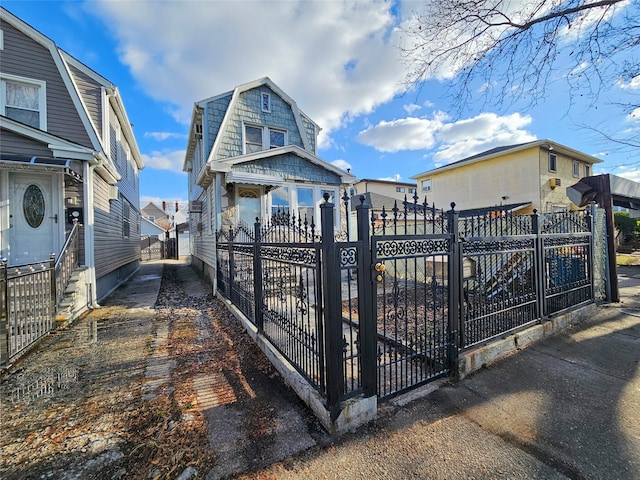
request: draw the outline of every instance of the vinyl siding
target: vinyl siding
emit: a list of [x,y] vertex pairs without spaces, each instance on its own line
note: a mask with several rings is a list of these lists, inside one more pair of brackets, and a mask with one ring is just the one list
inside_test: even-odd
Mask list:
[[91,78],[73,66],[69,66],[70,70],[91,120],[96,128],[100,139],[103,134],[102,127],[102,86],[98,84]]
[[44,47],[17,30],[9,24],[2,22],[0,26],[4,33],[4,49],[0,51],[0,66],[2,73],[38,80],[46,81],[47,132],[87,147],[92,146],[88,135],[55,63],[48,49]]
[[122,178],[117,185],[121,194],[127,199],[134,209],[139,210],[139,180],[137,167],[132,157],[131,153],[127,156],[127,147],[129,147],[129,153],[133,150],[129,145],[123,134],[118,140],[116,132],[120,125],[114,111],[110,107],[109,120],[109,147],[110,157],[116,167]]
[[[202,214],[193,213],[189,216],[191,240],[193,247],[193,255],[197,257],[205,263],[211,266],[215,265],[215,232],[209,234],[209,227],[210,221],[213,217],[211,209],[212,205],[205,199],[215,195],[208,195],[209,191],[205,191],[199,198],[202,202]],[[198,232],[198,224],[202,223],[202,230]]]
[[139,211],[132,206],[129,210],[130,232],[129,238],[123,238],[123,227],[122,220],[123,204],[125,200],[122,196],[117,200],[108,201],[108,184],[95,173],[94,178],[94,185],[95,205],[94,209],[95,223],[95,256],[96,278],[102,277],[113,271],[130,263],[139,260],[140,252]]
[[22,136],[10,131],[2,129],[0,132],[0,145],[2,152],[7,153],[21,154],[37,156],[43,156],[48,157],[52,156],[51,150],[45,145],[35,140]]

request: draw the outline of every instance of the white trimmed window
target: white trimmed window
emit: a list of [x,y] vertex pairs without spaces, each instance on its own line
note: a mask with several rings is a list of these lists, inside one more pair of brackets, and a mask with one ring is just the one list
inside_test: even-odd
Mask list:
[[432,187],[432,180],[430,179],[426,179],[421,181],[421,191],[423,192],[427,192],[431,191]]
[[41,130],[46,130],[46,86],[45,82],[8,75],[3,74],[0,78],[1,82],[0,95],[0,103],[2,115],[17,121]]
[[396,187],[396,192],[401,193],[405,193],[405,187]]
[[284,130],[253,125],[245,125],[245,154],[253,153],[272,148],[277,148],[285,146],[287,143],[287,132]]
[[557,157],[555,153],[549,153],[549,171],[552,172],[556,172],[557,170]]
[[269,203],[268,207],[271,214],[282,213],[290,214],[296,217],[296,223],[299,218],[301,222],[307,221],[309,225],[312,221],[319,229],[320,221],[320,205],[325,202],[324,195],[328,193],[328,202],[334,204],[335,221],[335,228],[339,228],[340,213],[342,205],[339,201],[337,188],[323,187],[312,185],[288,184],[288,185],[277,188],[269,192],[268,199]]
[[578,161],[574,161],[573,164],[573,176],[575,177],[579,177],[580,175],[580,164]]
[[261,95],[262,107],[262,111],[270,113],[271,109],[270,94],[266,93],[262,93]]
[[585,165],[584,168],[584,175],[585,177],[589,177],[591,174],[591,172],[590,165]]

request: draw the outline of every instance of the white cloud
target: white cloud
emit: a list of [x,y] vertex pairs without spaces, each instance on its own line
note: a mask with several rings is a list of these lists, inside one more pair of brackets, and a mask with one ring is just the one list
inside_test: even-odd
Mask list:
[[347,170],[352,168],[351,164],[346,161],[342,159],[337,159],[339,160],[332,161],[331,164],[332,164],[343,170],[347,171]]
[[433,119],[423,118],[409,117],[402,119],[390,121],[382,121],[377,124],[362,131],[357,136],[357,140],[364,144],[371,146],[377,150],[384,152],[397,152],[403,150],[419,150],[432,148],[436,144],[435,134],[443,128],[446,115],[441,112],[436,112]]
[[186,152],[185,150],[177,150],[173,151],[154,151],[149,154],[142,154],[142,159],[146,168],[150,168],[162,170],[168,170],[176,172],[182,172],[182,169]]
[[184,134],[171,132],[144,132],[144,138],[152,138],[158,141],[163,141],[169,139],[186,139],[188,135]]
[[110,27],[118,40],[120,58],[146,93],[158,100],[168,101],[177,106],[175,118],[184,123],[189,121],[193,102],[228,91],[237,85],[268,76],[297,102],[300,108],[323,128],[319,141],[321,147],[330,144],[330,133],[356,116],[369,113],[405,89],[401,84],[405,72],[398,65],[398,54],[395,27],[399,20],[392,11],[392,3],[380,0],[369,2],[245,2],[241,9],[236,2],[151,2],[115,2],[105,0],[91,4],[91,8]]
[[521,143],[536,140],[535,136],[524,129],[532,122],[531,116],[523,116],[518,113],[505,116],[499,116],[493,113],[484,113],[472,118],[447,123],[448,118],[443,112],[437,112],[432,119],[410,117],[389,122],[383,121],[360,132],[357,137],[359,141],[383,152],[397,152],[403,150],[425,150],[437,148],[432,160],[439,163],[449,163],[498,146]]
[[398,173],[397,173],[391,177],[386,177],[378,178],[378,180],[388,181],[399,182],[401,181],[401,175]]
[[493,113],[483,113],[478,116],[445,125],[439,133],[438,138],[442,143],[438,150],[433,157],[434,161],[447,163],[471,156],[486,150],[500,146],[523,143],[535,140],[536,136],[523,129],[532,122],[531,116],[523,116],[518,113],[505,116],[499,116]]
[[639,108],[635,108],[630,114],[629,113],[626,119],[629,121],[636,122],[640,122],[640,107],[637,107]]
[[410,115],[411,115],[418,110],[420,110],[422,107],[419,105],[412,103],[410,104],[403,105],[403,109]]
[[628,82],[621,82],[623,81],[618,82],[618,84],[622,89],[627,90],[640,90],[640,75],[638,75],[634,77]]

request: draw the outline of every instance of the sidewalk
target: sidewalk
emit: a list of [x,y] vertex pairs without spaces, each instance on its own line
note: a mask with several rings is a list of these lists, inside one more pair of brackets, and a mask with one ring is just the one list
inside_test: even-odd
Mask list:
[[539,342],[459,382],[448,382],[429,395],[403,406],[386,406],[375,424],[339,439],[336,445],[240,478],[317,479],[387,479],[391,478],[452,479],[597,479],[638,480],[640,472],[640,267],[619,268],[621,303],[602,306],[594,316],[558,335]]
[[[202,281],[184,261],[145,262],[136,276],[102,303],[102,307],[64,332],[50,338],[1,379],[0,478],[55,478],[68,479],[167,478],[196,478],[293,479],[520,479],[640,479],[640,267],[619,268],[622,303],[600,306],[594,316],[556,336],[545,339],[462,380],[427,386],[428,395],[410,402],[411,395],[380,406],[378,420],[347,435],[335,438],[321,432],[308,411],[263,363],[246,334],[225,324],[226,311],[206,311],[212,304],[210,286]],[[179,289],[158,298],[164,268],[169,268]],[[157,446],[153,463],[132,467],[131,458]],[[168,459],[191,458],[168,475],[162,464],[163,455]],[[176,443],[174,450],[160,450],[161,445],[168,438]]]

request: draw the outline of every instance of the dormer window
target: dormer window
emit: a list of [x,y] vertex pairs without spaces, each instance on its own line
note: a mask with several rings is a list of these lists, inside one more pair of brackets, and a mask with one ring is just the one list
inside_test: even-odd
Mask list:
[[1,114],[7,117],[22,123],[42,130],[46,130],[46,107],[45,86],[44,82],[21,78],[8,75],[3,75],[1,81],[0,98]]
[[270,94],[266,93],[262,93],[262,111],[265,112],[271,112]]
[[247,154],[269,149],[282,147],[287,144],[287,132],[284,130],[276,129],[268,127],[263,127],[252,125],[245,125],[245,154]]

